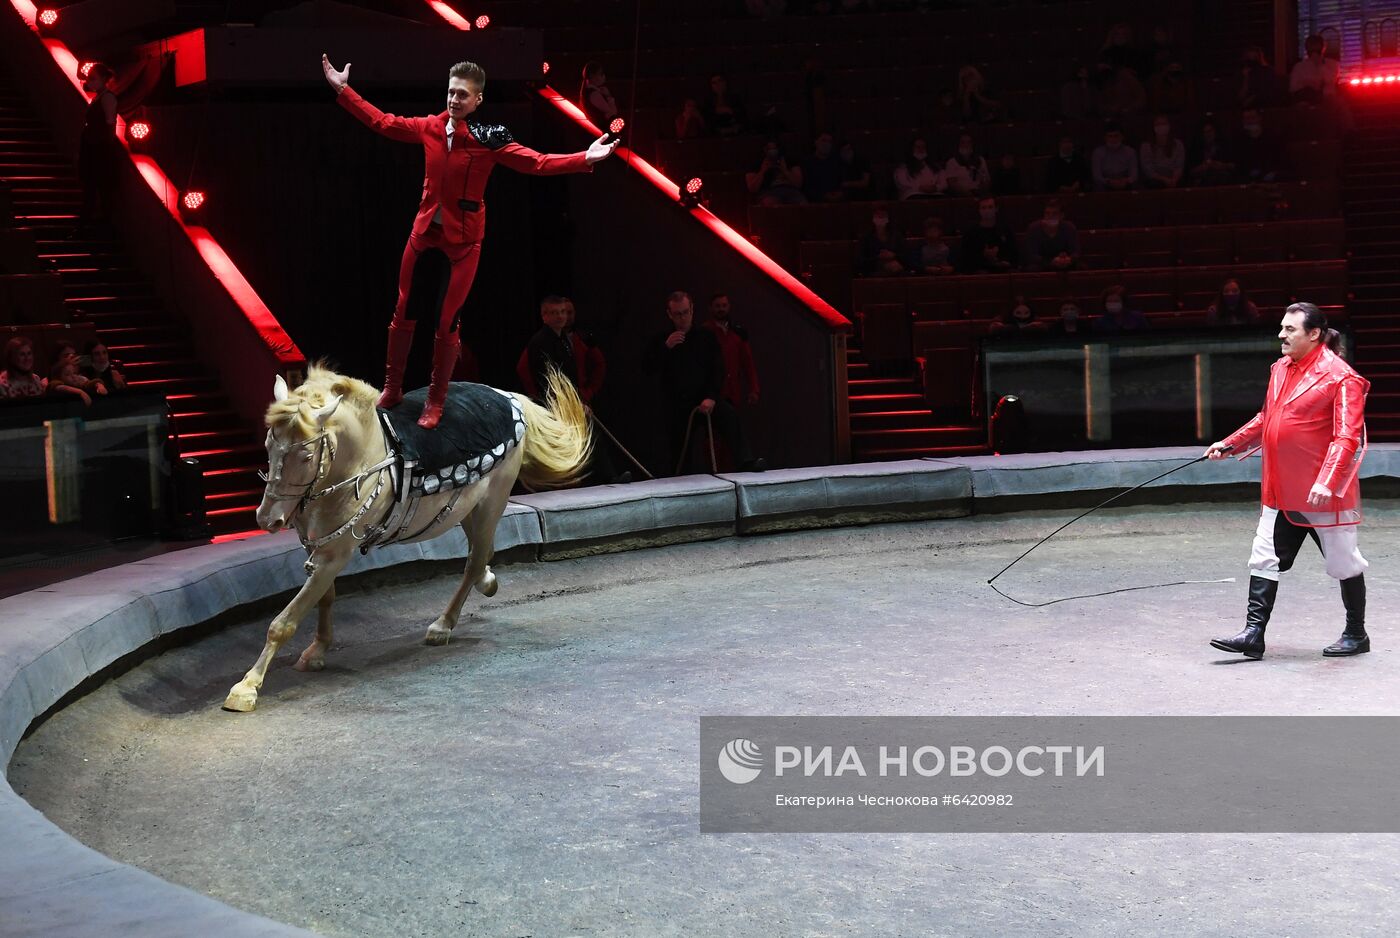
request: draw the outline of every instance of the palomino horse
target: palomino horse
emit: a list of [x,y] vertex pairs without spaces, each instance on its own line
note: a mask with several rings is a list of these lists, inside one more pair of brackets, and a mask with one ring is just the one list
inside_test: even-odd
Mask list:
[[[585,408],[567,378],[550,374],[548,406],[542,407],[526,397],[479,385],[453,384],[443,425],[434,431],[415,431],[421,390],[382,417],[375,407],[380,392],[366,383],[313,365],[306,381],[292,392],[279,376],[266,416],[269,469],[256,521],[268,532],[294,527],[308,552],[306,584],[269,626],[266,643],[256,663],[230,691],[223,708],[241,712],[253,711],[270,662],[313,605],[319,607],[316,637],[293,665],[299,670],[320,670],[332,641],[331,607],[335,596],[334,581],[357,548],[435,538],[460,524],[471,548],[462,580],[443,613],[427,628],[426,643],[445,645],[473,586],[488,598],[497,592],[497,580],[489,568],[495,531],[517,477],[532,489],[566,486],[580,477],[591,447]],[[435,453],[439,464],[447,447],[448,465],[427,465],[431,459],[404,459],[407,451]]]

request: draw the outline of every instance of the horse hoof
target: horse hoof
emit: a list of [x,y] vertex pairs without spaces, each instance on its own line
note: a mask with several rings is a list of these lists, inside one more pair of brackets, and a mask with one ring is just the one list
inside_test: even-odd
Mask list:
[[250,689],[242,689],[235,687],[230,693],[222,706],[224,710],[235,712],[252,712],[256,709],[257,697],[257,692]]
[[498,590],[498,580],[494,573],[487,571],[478,583],[478,589],[483,596],[488,598],[494,596]]
[[425,637],[425,644],[432,646],[442,646],[447,644],[451,635],[451,630],[435,625],[429,628]]
[[308,659],[303,656],[293,666],[295,670],[306,672],[317,672],[323,669],[325,665],[324,658],[319,658]]

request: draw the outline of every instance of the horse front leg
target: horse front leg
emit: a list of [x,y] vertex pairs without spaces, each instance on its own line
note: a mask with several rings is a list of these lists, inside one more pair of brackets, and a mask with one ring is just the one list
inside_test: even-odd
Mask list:
[[336,595],[333,581],[317,603],[318,615],[316,636],[303,652],[293,667],[300,671],[318,671],[324,668],[324,657],[332,643],[332,619],[331,610]]
[[[255,709],[259,690],[262,686],[267,669],[280,647],[294,635],[299,620],[330,591],[336,577],[350,559],[350,547],[313,553],[307,562],[307,568],[311,571],[307,581],[283,611],[274,618],[268,630],[266,642],[258,659],[242,680],[231,688],[222,709],[238,712],[250,712]],[[324,613],[328,628],[329,610],[328,603]]]
[[453,629],[459,621],[462,608],[473,586],[485,597],[495,596],[499,583],[488,565],[494,554],[494,535],[509,496],[510,485],[502,482],[507,467],[500,468],[501,478],[489,477],[492,487],[461,523],[469,545],[469,554],[462,579],[442,615],[429,626],[424,641],[430,645],[446,645]]

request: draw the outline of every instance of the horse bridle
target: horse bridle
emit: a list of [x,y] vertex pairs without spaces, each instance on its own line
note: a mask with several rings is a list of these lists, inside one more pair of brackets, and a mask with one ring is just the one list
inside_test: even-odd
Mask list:
[[[257,476],[268,486],[280,485],[283,465],[287,455],[295,449],[319,443],[316,453],[316,471],[311,480],[298,492],[280,492],[269,489],[268,494],[276,500],[297,499],[296,511],[301,511],[307,503],[329,494],[339,486],[332,486],[317,492],[311,491],[326,477],[335,458],[335,448],[326,431],[322,431],[319,435],[292,445],[278,462],[275,469],[269,461],[270,472],[259,470]],[[269,429],[269,434],[276,441],[275,433]],[[329,462],[325,457],[328,450],[330,455]]]

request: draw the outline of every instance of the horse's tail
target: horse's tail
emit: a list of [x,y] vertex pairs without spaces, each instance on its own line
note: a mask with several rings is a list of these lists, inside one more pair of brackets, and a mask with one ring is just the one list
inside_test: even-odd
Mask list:
[[581,481],[593,446],[587,412],[571,381],[552,366],[547,373],[546,406],[541,406],[522,394],[514,394],[524,413],[526,429],[523,441],[523,455],[519,479],[533,490],[565,487]]

